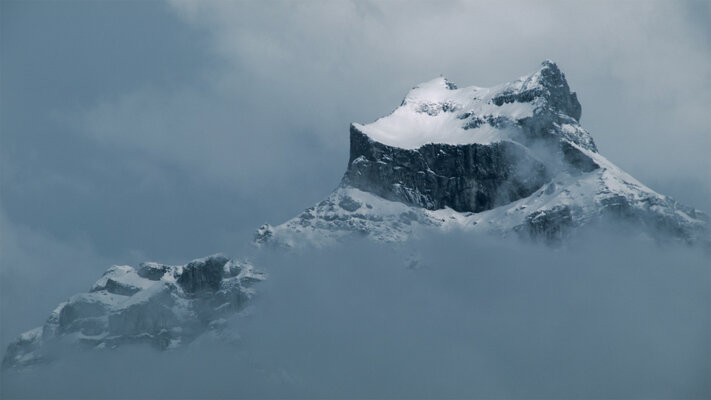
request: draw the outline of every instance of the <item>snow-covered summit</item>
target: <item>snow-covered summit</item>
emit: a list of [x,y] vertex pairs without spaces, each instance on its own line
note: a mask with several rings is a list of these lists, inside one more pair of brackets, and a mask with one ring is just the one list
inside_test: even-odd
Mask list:
[[565,131],[570,133],[576,143],[595,151],[595,146],[589,134],[578,125],[581,109],[575,93],[571,93],[564,75],[553,61],[544,61],[540,69],[515,81],[490,88],[472,86],[460,88],[442,76],[416,86],[406,95],[401,104],[393,113],[368,124],[353,124],[355,128],[373,140],[391,146],[406,149],[416,149],[429,143],[458,145],[475,143],[486,144],[503,140],[526,140],[520,134],[520,128],[529,119],[545,115],[558,120],[560,125],[566,125]]
[[414,87],[394,112],[369,124],[352,124],[350,130],[350,156],[347,170],[339,187],[325,200],[283,224],[276,226],[264,225],[257,233],[256,242],[290,246],[319,245],[355,234],[381,241],[402,241],[428,228],[447,229],[452,227],[507,235],[512,234],[558,242],[579,227],[606,220],[625,221],[656,238],[709,243],[708,216],[651,190],[599,154],[591,135],[580,125],[581,107],[576,94],[571,91],[564,75],[555,63],[545,60],[537,71],[510,82],[488,88],[474,86],[459,88],[442,76]]

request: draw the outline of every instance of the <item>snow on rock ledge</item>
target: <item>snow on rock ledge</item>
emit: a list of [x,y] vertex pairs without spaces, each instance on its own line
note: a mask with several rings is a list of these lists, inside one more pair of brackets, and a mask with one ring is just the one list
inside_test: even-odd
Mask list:
[[221,255],[215,255],[195,260],[185,265],[172,266],[149,262],[140,264],[137,268],[129,266],[113,266],[94,284],[89,292],[75,295],[59,305],[52,313],[44,325],[24,333],[9,345],[2,362],[2,367],[22,367],[52,359],[51,349],[58,344],[87,348],[111,348],[132,343],[144,343],[163,350],[186,344],[207,331],[218,331],[226,318],[236,315],[246,307],[254,294],[253,284],[266,278],[249,263],[231,260]]
[[[590,135],[580,127],[581,106],[575,93],[571,92],[564,75],[553,61],[544,61],[538,71],[512,82],[490,88],[472,86],[459,89],[445,78],[441,77],[420,84],[413,88],[394,112],[369,124],[354,124],[355,128],[375,141],[389,146],[407,149],[416,149],[430,143],[455,145],[474,144],[487,144],[503,140],[525,141],[550,134],[560,136],[585,148],[595,151],[596,147]],[[537,124],[531,124],[531,120],[536,120]]]

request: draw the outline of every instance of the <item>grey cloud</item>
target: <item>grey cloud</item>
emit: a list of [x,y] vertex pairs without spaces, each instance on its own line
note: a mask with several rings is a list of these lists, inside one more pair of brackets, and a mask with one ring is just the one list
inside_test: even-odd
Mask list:
[[[608,230],[591,232],[563,249],[549,249],[464,234],[434,236],[395,248],[359,242],[324,250],[284,254],[263,253],[254,260],[268,267],[272,277],[261,285],[255,312],[245,319],[235,319],[231,329],[242,337],[238,344],[228,345],[204,339],[185,349],[159,354],[145,348],[71,354],[58,363],[26,372],[5,372],[4,394],[80,398],[379,398],[384,397],[493,398],[701,398],[709,396],[709,307],[708,254],[684,247],[657,247]],[[407,269],[407,259],[418,259],[418,269]],[[128,386],[117,376],[133,382]]]

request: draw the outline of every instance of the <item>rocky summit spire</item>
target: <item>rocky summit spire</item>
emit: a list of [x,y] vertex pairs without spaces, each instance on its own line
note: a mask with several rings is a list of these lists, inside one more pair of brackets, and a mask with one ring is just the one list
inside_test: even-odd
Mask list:
[[573,118],[577,121],[580,120],[582,108],[578,100],[575,92],[571,92],[564,73],[562,73],[556,64],[550,60],[546,60],[541,63],[541,68],[539,72],[541,85],[548,90],[548,99],[552,105]]
[[538,100],[538,113],[548,113],[560,117],[569,117],[579,122],[582,109],[575,93],[571,91],[564,75],[553,61],[545,60],[539,70],[516,81],[504,85],[491,100],[498,106],[511,103],[528,103]]

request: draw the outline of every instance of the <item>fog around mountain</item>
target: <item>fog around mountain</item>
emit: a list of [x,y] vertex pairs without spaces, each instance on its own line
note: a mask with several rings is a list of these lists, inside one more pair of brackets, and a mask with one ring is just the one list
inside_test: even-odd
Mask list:
[[391,111],[413,84],[444,74],[459,84],[495,85],[534,70],[543,58],[559,64],[584,107],[581,122],[594,137],[601,154],[653,189],[703,211],[711,211],[709,110],[711,106],[710,6],[705,1],[624,3],[375,2],[280,3],[278,7],[246,2],[175,2],[57,3],[2,2],[0,14],[0,341],[2,352],[20,333],[42,324],[55,306],[75,293],[86,292],[109,266],[154,261],[177,265],[218,251],[235,258],[248,257],[271,277],[260,285],[253,313],[230,328],[242,338],[231,346],[206,338],[179,350],[160,353],[146,347],[128,347],[116,352],[60,353],[60,361],[25,371],[5,371],[0,375],[1,397],[128,398],[263,397],[620,397],[704,398],[711,396],[708,377],[711,372],[711,277],[708,252],[697,248],[650,242],[618,226],[590,228],[562,247],[544,247],[507,239],[455,232],[395,246],[356,242],[327,249],[287,253],[260,252],[249,244],[261,223],[281,224],[327,196],[339,183],[348,160],[348,125],[373,121]]
[[204,339],[176,351],[158,352],[147,347],[127,347],[117,352],[97,351],[67,355],[58,362],[23,372],[5,372],[3,396],[87,398],[120,397],[160,398],[289,397],[503,397],[512,398],[667,397],[700,398],[709,395],[710,351],[708,340],[710,332],[708,253],[683,247],[662,247],[606,231],[590,230],[565,248],[554,249],[466,234],[442,235],[395,247],[360,241],[329,249],[282,253],[264,253],[253,261],[270,269],[270,279],[264,282],[254,307],[260,310],[229,328],[242,337],[235,345]]

